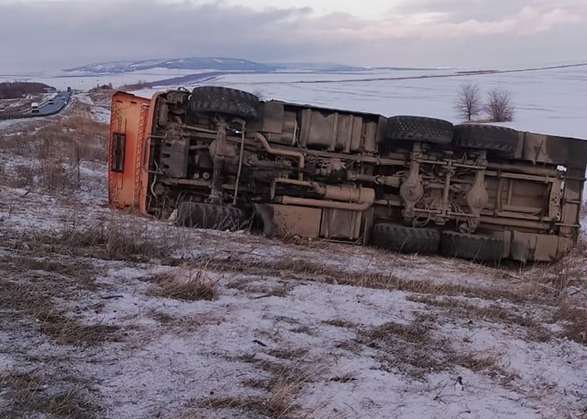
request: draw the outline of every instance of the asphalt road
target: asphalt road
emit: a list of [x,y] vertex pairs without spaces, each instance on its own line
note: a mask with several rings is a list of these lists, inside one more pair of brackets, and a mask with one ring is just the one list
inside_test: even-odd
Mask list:
[[71,92],[64,91],[66,92],[59,92],[55,98],[52,104],[47,101],[41,102],[39,108],[39,112],[33,113],[31,109],[23,113],[27,114],[32,114],[40,116],[53,114],[58,112],[62,110],[66,106],[69,101],[71,96]]

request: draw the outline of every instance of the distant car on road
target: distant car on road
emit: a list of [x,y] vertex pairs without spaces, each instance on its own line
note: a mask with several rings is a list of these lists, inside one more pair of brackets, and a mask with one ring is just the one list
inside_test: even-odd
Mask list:
[[31,112],[34,113],[39,113],[39,104],[37,102],[33,102],[31,105]]

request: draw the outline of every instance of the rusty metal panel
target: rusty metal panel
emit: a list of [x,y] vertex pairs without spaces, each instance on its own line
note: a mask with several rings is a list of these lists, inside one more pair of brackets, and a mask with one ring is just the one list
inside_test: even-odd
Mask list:
[[277,236],[285,237],[292,236],[298,236],[308,238],[318,238],[320,233],[320,226],[322,210],[318,208],[314,208],[285,205],[272,205],[273,211],[273,215],[274,231]]
[[275,101],[267,101],[269,102],[264,102],[261,110],[262,114],[261,122],[262,121],[260,130],[266,132],[271,133],[278,134],[282,133],[284,120],[285,110],[283,102]]
[[[358,116],[335,113],[328,114],[307,109],[301,112],[300,146],[317,146],[332,151],[357,152],[361,150],[363,139],[363,118]],[[370,144],[369,147],[373,149],[374,138],[369,140]],[[370,136],[375,137],[375,131]]]
[[361,228],[362,212],[358,211],[343,210],[337,209],[324,209],[320,232],[321,237],[332,239],[339,239],[356,240],[360,238],[362,234]]
[[580,214],[581,204],[583,201],[584,173],[584,169],[569,169],[566,174],[565,186],[563,200],[562,199],[563,205],[561,212],[561,223],[565,225],[560,228],[560,234],[568,237],[574,235],[572,226],[578,226],[580,221]]
[[378,131],[379,125],[375,122],[369,121],[365,123],[365,133],[362,146],[362,151],[369,153],[374,153],[377,151],[376,140],[378,135]]
[[518,143],[516,147],[516,149],[513,155],[514,159],[523,159],[525,138],[527,133],[525,132],[518,132]]

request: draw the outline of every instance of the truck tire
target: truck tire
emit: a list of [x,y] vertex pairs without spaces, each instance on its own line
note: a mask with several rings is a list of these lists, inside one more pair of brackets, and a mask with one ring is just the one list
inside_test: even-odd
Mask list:
[[258,97],[253,94],[240,90],[228,88],[212,86],[206,86],[202,87],[196,87],[193,91],[189,99],[189,109],[194,112],[198,113],[207,112],[226,114],[248,120],[253,120],[258,117],[260,104]]
[[517,147],[518,141],[518,132],[512,129],[503,127],[486,125],[465,124],[456,126],[454,131],[455,145],[460,147],[498,151],[507,155],[514,153]]
[[181,202],[178,207],[176,224],[180,226],[207,229],[214,229],[235,231],[241,229],[246,223],[246,218],[242,210],[235,207],[189,202]]
[[440,253],[445,256],[465,259],[488,263],[497,262],[502,258],[504,246],[502,238],[500,238],[478,235],[466,234],[453,231],[444,231],[441,236],[440,245]]
[[385,223],[375,224],[373,229],[372,240],[374,246],[381,248],[408,253],[415,253],[430,254],[438,252],[440,239],[440,234],[437,230],[422,228],[413,228]]
[[389,141],[395,141],[399,140],[406,141],[420,141],[441,144],[451,144],[453,137],[453,124],[447,121],[439,119],[413,116],[396,116],[388,118],[385,138]]

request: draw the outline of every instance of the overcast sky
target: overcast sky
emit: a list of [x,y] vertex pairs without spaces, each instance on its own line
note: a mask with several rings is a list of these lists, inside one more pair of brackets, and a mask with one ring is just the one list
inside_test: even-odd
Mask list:
[[533,64],[587,61],[585,42],[587,38],[587,0],[219,0],[0,0],[0,74],[9,72],[51,70],[105,61],[208,56],[244,58],[264,62],[332,62],[368,66],[424,66],[505,67]]

